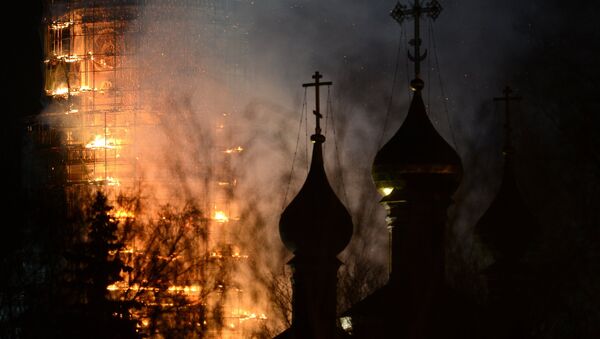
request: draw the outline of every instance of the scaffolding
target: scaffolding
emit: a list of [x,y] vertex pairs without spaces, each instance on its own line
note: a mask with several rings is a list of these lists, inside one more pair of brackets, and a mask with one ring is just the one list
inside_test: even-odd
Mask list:
[[43,116],[43,128],[59,129],[62,139],[59,143],[66,153],[63,161],[68,195],[76,194],[80,185],[97,185],[109,187],[118,187],[122,190],[134,188],[137,171],[135,152],[135,139],[136,127],[153,122],[152,113],[140,107],[138,87],[138,70],[133,57],[136,53],[135,36],[140,33],[140,27],[135,23],[140,11],[135,1],[95,1],[90,2],[72,1],[50,1],[47,14],[44,19],[45,35],[45,92],[49,99],[49,105]]
[[[168,112],[157,110],[152,100],[170,94],[164,90],[173,84],[156,84],[153,77],[160,77],[161,65],[154,60],[149,63],[140,51],[151,40],[167,33],[161,30],[166,26],[177,32],[185,31],[187,23],[202,18],[204,23],[202,39],[195,38],[195,34],[175,34],[180,44],[189,48],[170,50],[171,56],[179,59],[178,80],[186,76],[193,82],[204,73],[206,65],[226,65],[218,73],[235,92],[246,75],[241,63],[245,47],[241,46],[232,53],[225,45],[237,31],[237,25],[225,21],[241,1],[190,1],[176,0],[151,2],[146,0],[48,0],[43,24],[45,40],[44,48],[45,92],[49,103],[43,115],[30,121],[27,128],[45,162],[44,167],[49,174],[44,183],[63,184],[70,208],[75,208],[83,191],[92,187],[100,187],[114,197],[121,192],[138,192],[141,184],[144,164],[153,155],[144,153],[142,141],[160,130]],[[233,143],[231,117],[238,108],[233,101],[228,112],[220,113],[214,124],[210,154],[193,178],[202,193],[202,209],[207,216],[197,227],[202,228],[196,240],[198,251],[191,279],[171,282],[170,293],[191,296],[193,306],[213,310],[206,315],[207,338],[243,338],[256,329],[252,322],[264,322],[266,316],[245,301],[242,288],[234,275],[248,257],[234,239],[243,226],[234,194],[236,181],[231,162],[244,148]],[[156,185],[170,186],[176,179],[164,171],[143,179]],[[211,295],[198,291],[208,275],[215,284]],[[178,8],[178,17],[161,17],[160,13],[172,8]],[[127,244],[129,255],[142,255],[134,244]],[[147,23],[162,20],[164,25],[156,26]],[[211,108],[200,107],[194,114],[203,114],[202,110]],[[169,197],[155,197],[160,203]],[[123,286],[111,286],[115,291]]]

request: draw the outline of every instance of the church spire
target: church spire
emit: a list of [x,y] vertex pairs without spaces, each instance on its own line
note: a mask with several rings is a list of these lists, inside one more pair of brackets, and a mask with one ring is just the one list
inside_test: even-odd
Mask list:
[[476,226],[476,231],[481,240],[493,253],[496,259],[502,261],[508,259],[515,260],[521,256],[529,246],[536,228],[534,219],[527,207],[517,183],[513,159],[514,148],[511,138],[511,111],[510,102],[521,100],[519,96],[511,96],[512,90],[507,86],[503,92],[505,96],[494,98],[494,101],[501,101],[505,103],[504,145],[503,149],[504,163],[502,181],[499,191],[487,210],[481,217]]
[[414,37],[409,42],[414,50],[408,56],[414,63],[415,78],[411,81],[410,85],[414,93],[407,117],[398,131],[381,149],[377,154],[373,166],[373,178],[378,189],[388,195],[393,189],[397,190],[406,185],[411,174],[436,174],[448,178],[448,186],[450,193],[455,190],[462,175],[462,166],[461,161],[454,149],[441,137],[429,119],[426,111],[421,92],[424,87],[424,83],[421,77],[420,63],[426,58],[427,52],[421,53],[420,25],[422,16],[426,15],[435,20],[442,11],[441,5],[435,0],[430,1],[424,6],[420,0],[414,0],[411,9],[399,2],[391,12],[391,16],[400,24],[409,19],[414,19]]
[[493,100],[504,102],[506,119],[504,124],[505,138],[503,150],[504,158],[504,165],[501,185],[495,197],[475,226],[475,232],[478,238],[489,252],[493,260],[491,264],[482,271],[486,279],[487,299],[483,321],[492,334],[489,338],[523,338],[529,335],[529,329],[522,326],[529,315],[523,312],[528,306],[528,296],[526,291],[536,288],[530,264],[526,256],[536,250],[537,235],[540,229],[538,222],[528,207],[526,201],[523,197],[516,179],[513,156],[514,151],[511,136],[511,111],[510,102],[522,99],[511,95],[512,91],[508,86],[504,90],[504,96]]
[[407,18],[415,19],[415,35],[411,41],[414,51],[408,56],[415,64],[415,78],[411,83],[413,94],[407,116],[400,127],[392,137],[376,154],[372,169],[372,177],[377,189],[384,195],[380,202],[388,212],[386,217],[389,242],[390,273],[388,283],[360,302],[343,315],[352,327],[353,335],[360,338],[433,338],[454,337],[449,335],[458,317],[453,318],[453,296],[445,279],[445,239],[448,208],[462,176],[462,163],[457,153],[436,130],[428,117],[422,96],[423,82],[421,78],[420,62],[426,58],[426,52],[421,52],[420,21],[425,14],[435,20],[442,9],[437,1],[429,1],[424,7],[420,1],[415,0],[411,8],[398,4],[391,13],[392,17],[400,23]]
[[320,86],[328,86],[333,82],[320,82],[322,77],[318,71],[313,76],[316,82],[303,84],[303,87],[315,87],[316,92],[315,99],[315,133],[311,137],[313,144],[312,160],[308,176],[303,186],[298,194],[287,207],[282,214],[280,224],[280,230],[282,239],[288,248],[296,254],[301,253],[315,255],[336,255],[348,244],[352,231],[352,225],[350,215],[329,184],[324,168],[322,145],[325,141],[325,136],[322,135],[319,121],[321,117],[319,102],[319,92]]
[[315,87],[316,93],[315,120],[315,134],[310,137],[313,142],[313,155],[308,177],[297,195],[282,213],[279,226],[280,236],[286,247],[294,253],[294,257],[289,263],[293,270],[292,285],[292,327],[276,338],[329,339],[335,337],[336,321],[337,271],[341,263],[336,257],[349,243],[353,229],[352,218],[329,184],[324,168],[322,146],[326,138],[321,134],[320,121],[319,92],[320,86],[333,84],[329,82],[320,82],[321,76],[317,71],[313,77],[314,83],[303,84],[304,87]]

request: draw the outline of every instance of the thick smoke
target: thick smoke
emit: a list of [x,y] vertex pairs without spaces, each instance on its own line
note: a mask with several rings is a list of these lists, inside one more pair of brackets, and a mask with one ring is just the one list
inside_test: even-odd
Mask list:
[[[370,167],[377,150],[400,126],[408,108],[408,82],[414,75],[406,57],[407,42],[413,34],[410,20],[400,27],[389,15],[395,1],[303,1],[283,0],[279,1],[227,1],[222,13],[198,9],[192,0],[176,6],[162,6],[160,0],[147,6],[141,19],[146,30],[140,46],[139,62],[157,71],[148,73],[142,89],[147,93],[144,104],[165,112],[161,134],[148,136],[147,145],[160,154],[145,170],[150,177],[169,166],[167,175],[177,174],[179,183],[167,198],[197,198],[204,194],[197,178],[211,170],[210,155],[216,146],[212,130],[222,113],[230,114],[234,145],[242,145],[246,150],[234,166],[239,182],[235,198],[243,202],[239,216],[253,221],[255,227],[241,233],[239,240],[251,249],[255,267],[267,267],[272,271],[282,270],[289,255],[279,242],[277,225],[282,207],[295,195],[306,176],[308,140],[314,127],[313,92],[307,92],[307,108],[303,104],[304,92],[301,86],[317,70],[334,83],[330,93],[330,106],[325,159],[330,181],[355,218],[355,237],[343,259],[351,264],[355,250],[363,248],[368,254],[361,266],[378,267],[380,278],[385,275],[387,240],[383,210],[370,178]],[[587,222],[587,217],[569,218],[569,209],[578,205],[584,180],[570,174],[557,181],[552,179],[581,170],[576,164],[590,155],[577,146],[585,142],[576,132],[584,113],[597,111],[598,106],[570,104],[565,94],[580,98],[580,92],[593,97],[599,67],[577,67],[591,64],[592,53],[568,54],[585,35],[589,45],[598,39],[598,25],[589,17],[594,5],[582,4],[570,10],[554,1],[447,1],[440,1],[444,10],[432,26],[426,20],[421,33],[429,57],[424,61],[425,99],[431,119],[442,136],[456,147],[465,168],[463,181],[456,195],[457,204],[451,212],[451,229],[460,257],[476,266],[479,260],[471,230],[497,190],[501,175],[502,109],[491,101],[508,84],[525,99],[515,113],[516,146],[519,150],[517,173],[525,199],[556,239],[564,222],[577,229],[576,221]],[[586,177],[597,187],[598,156],[586,163]],[[584,144],[592,151],[598,140],[592,138]],[[329,106],[327,95],[322,95],[322,108]],[[565,166],[559,159],[567,155],[571,166]],[[246,281],[261,281],[249,273]],[[570,109],[575,117],[568,117],[564,109]],[[300,143],[296,148],[300,121]],[[309,117],[300,120],[303,111]]]
[[[368,260],[359,264],[381,268],[380,274],[385,275],[387,237],[383,209],[377,204],[378,196],[370,180],[370,167],[375,153],[400,125],[407,111],[409,96],[407,83],[413,76],[412,66],[406,58],[408,41],[412,36],[412,22],[405,22],[401,27],[388,15],[395,3],[391,1],[366,2],[356,1],[295,1],[243,2],[229,2],[224,12],[212,16],[189,3],[167,8],[158,4],[147,6],[145,26],[149,31],[138,57],[151,66],[161,65],[157,77],[148,81],[149,86],[163,86],[155,104],[168,110],[165,133],[164,160],[157,163],[175,165],[182,181],[194,181],[197,158],[206,161],[212,146],[210,125],[220,113],[230,113],[236,141],[247,149],[236,169],[239,180],[236,196],[261,213],[244,217],[260,221],[264,226],[245,235],[245,242],[253,245],[258,266],[283,267],[286,254],[278,240],[277,224],[280,210],[295,194],[304,180],[309,152],[306,138],[314,127],[312,91],[307,93],[307,107],[303,106],[304,93],[300,83],[312,81],[310,77],[316,69],[334,83],[330,95],[332,124],[327,132],[326,161],[329,176],[340,197],[352,212],[355,220],[355,237],[343,259],[354,262],[353,254],[360,249],[366,250]],[[451,212],[453,245],[460,255],[475,266],[480,259],[473,248],[472,228],[493,197],[500,181],[503,109],[492,102],[505,85],[512,85],[518,93],[528,89],[518,76],[524,61],[531,58],[536,41],[562,19],[553,5],[513,1],[497,3],[474,1],[443,1],[444,11],[435,22],[424,20],[421,34],[429,54],[423,65],[429,115],[441,135],[457,149],[465,167],[465,175],[456,197],[457,204]],[[523,184],[524,194],[530,201],[536,188]],[[307,113],[300,127],[300,144],[296,147],[298,126],[302,113]],[[322,107],[328,107],[327,95],[322,95]],[[197,196],[203,193],[193,189],[185,194]],[[534,14],[544,10],[544,20]],[[529,114],[522,106],[517,114]],[[537,128],[546,131],[542,121]],[[521,135],[521,144],[529,140]],[[516,118],[516,124],[526,121]],[[526,127],[514,127],[521,132]],[[283,258],[271,253],[283,253]]]

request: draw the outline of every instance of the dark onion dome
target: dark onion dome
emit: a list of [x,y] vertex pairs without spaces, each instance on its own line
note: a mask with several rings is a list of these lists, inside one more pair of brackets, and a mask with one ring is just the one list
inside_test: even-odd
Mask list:
[[476,226],[476,233],[482,241],[492,252],[497,259],[516,259],[524,255],[527,250],[531,245],[534,235],[538,231],[537,223],[527,207],[518,187],[515,176],[512,156],[508,152],[505,157],[504,173],[501,185],[498,193],[495,198],[486,211],[482,216]]
[[305,254],[317,256],[335,256],[344,249],[349,242],[353,231],[352,219],[346,208],[338,198],[329,184],[324,168],[321,144],[324,140],[324,136],[317,134],[312,137],[314,143],[311,167],[307,178],[303,186],[297,195],[282,213],[279,226],[281,239],[287,248],[296,254]]
[[[449,180],[453,192],[457,187],[462,175],[462,166],[460,158],[455,151],[438,133],[428,118],[421,94],[422,82],[413,85],[414,93],[408,114],[402,125],[392,138],[386,143],[376,155],[372,169],[372,177],[378,189],[386,195],[394,188],[401,188],[406,185],[408,178],[419,174],[440,175]],[[413,84],[421,80],[413,80]]]

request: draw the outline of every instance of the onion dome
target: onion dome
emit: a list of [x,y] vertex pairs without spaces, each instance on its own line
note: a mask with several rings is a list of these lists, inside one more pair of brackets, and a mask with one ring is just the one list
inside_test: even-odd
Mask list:
[[397,132],[380,150],[376,155],[372,169],[372,177],[378,189],[386,195],[390,193],[393,188],[402,188],[408,183],[408,179],[423,175],[435,175],[440,176],[448,182],[450,191],[454,191],[457,187],[462,175],[462,166],[460,158],[455,151],[438,133],[428,118],[421,94],[423,83],[419,78],[411,82],[414,93],[407,117]]
[[531,242],[537,229],[537,222],[526,205],[517,184],[514,169],[511,150],[509,149],[504,151],[505,157],[504,172],[501,185],[498,193],[495,198],[486,211],[482,216],[476,226],[476,233],[482,241],[492,252],[496,258],[516,259],[522,256],[527,250],[531,246]]
[[296,254],[305,254],[313,256],[335,256],[344,249],[349,242],[353,231],[352,219],[346,208],[338,198],[329,183],[324,169],[321,143],[326,139],[323,135],[317,133],[311,137],[313,144],[312,161],[308,176],[300,191],[283,212],[281,216],[279,227],[281,239],[287,248]]
[[497,259],[503,258],[516,259],[525,253],[530,246],[535,233],[538,229],[535,219],[526,206],[517,184],[514,169],[514,148],[511,141],[511,114],[509,105],[511,101],[519,101],[521,97],[511,96],[512,90],[508,85],[503,91],[504,97],[494,98],[494,101],[505,101],[505,129],[503,153],[505,160],[503,177],[499,192],[476,226],[476,232],[479,237],[492,252]]

